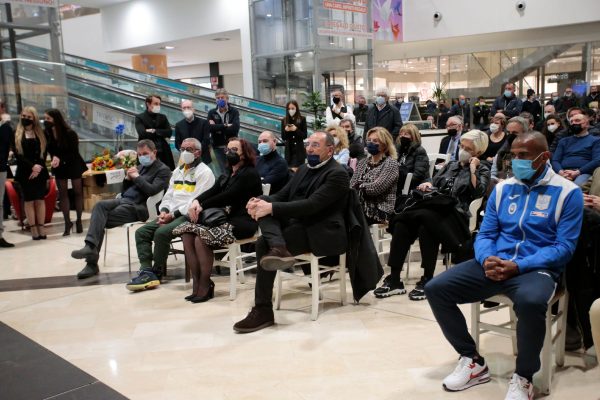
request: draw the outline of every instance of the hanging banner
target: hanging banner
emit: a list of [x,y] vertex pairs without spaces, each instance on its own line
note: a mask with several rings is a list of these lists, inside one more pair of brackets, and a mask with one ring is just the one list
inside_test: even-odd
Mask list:
[[372,33],[368,19],[368,11],[369,0],[321,0],[320,5],[317,33],[321,36],[340,36],[348,38],[365,38],[372,39]]
[[58,0],[8,0],[8,3],[19,4],[27,5],[32,6],[51,7],[55,8],[58,7]]
[[403,42],[402,0],[372,0],[373,39],[380,40]]

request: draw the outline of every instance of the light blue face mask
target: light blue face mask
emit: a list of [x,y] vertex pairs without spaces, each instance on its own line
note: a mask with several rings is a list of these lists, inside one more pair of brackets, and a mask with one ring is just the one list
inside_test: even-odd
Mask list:
[[385,103],[385,98],[382,96],[377,96],[376,99],[376,103],[380,106],[384,105]]
[[521,181],[525,180],[529,180],[533,177],[537,170],[532,167],[533,162],[537,160],[543,153],[540,153],[536,158],[532,160],[518,159],[513,159],[511,162],[512,167],[512,171],[515,177]]
[[466,101],[461,99],[462,100],[459,100],[460,105],[465,105]]
[[271,148],[269,144],[270,143],[259,143],[258,146],[258,150],[261,156],[264,156],[270,153],[271,152]]
[[504,92],[504,96],[508,98],[508,97],[512,97],[512,92],[509,90],[505,90]]
[[150,156],[151,155],[142,155],[137,158],[142,166],[147,167],[151,165],[154,161]]

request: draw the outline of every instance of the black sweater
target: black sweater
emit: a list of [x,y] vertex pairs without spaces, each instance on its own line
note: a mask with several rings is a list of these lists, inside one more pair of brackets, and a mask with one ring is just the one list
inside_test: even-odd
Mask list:
[[207,164],[212,161],[210,153],[210,131],[209,124],[205,119],[194,116],[191,122],[184,118],[175,124],[175,148],[179,151],[183,140],[189,138],[194,138],[201,142],[202,152],[201,158],[203,162]]
[[271,184],[270,194],[273,194],[280,190],[287,182],[288,178],[288,164],[275,150],[264,156],[258,157],[256,168],[264,184]]
[[[217,110],[217,108],[211,109],[208,113],[207,120],[215,123],[209,125],[212,138],[212,143],[214,147],[222,147],[226,145],[228,138],[235,137],[238,135],[240,127],[240,118],[238,110],[230,105],[229,106],[222,119]],[[226,128],[225,124],[232,124]]]

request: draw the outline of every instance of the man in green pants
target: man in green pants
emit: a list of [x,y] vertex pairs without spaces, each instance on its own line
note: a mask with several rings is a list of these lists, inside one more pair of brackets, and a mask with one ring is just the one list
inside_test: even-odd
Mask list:
[[[189,206],[196,197],[213,186],[215,181],[215,177],[209,167],[201,161],[201,144],[196,138],[186,138],[181,145],[180,166],[174,169],[167,191],[160,204],[160,214],[156,220],[147,223],[136,231],[135,237],[138,256],[141,265],[139,275],[126,284],[126,288],[132,291],[139,291],[156,287],[160,284],[163,269],[166,265],[171,242],[173,238],[172,233],[173,229],[185,221]],[[151,248],[154,241],[154,254]]]

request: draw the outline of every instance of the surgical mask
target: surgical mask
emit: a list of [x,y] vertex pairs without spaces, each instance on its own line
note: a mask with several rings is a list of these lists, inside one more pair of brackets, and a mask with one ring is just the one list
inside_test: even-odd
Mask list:
[[461,105],[465,105],[466,101],[461,99],[460,101],[459,99],[459,104]]
[[385,98],[382,96],[377,96],[376,99],[376,104],[380,106],[384,105],[385,103]]
[[544,113],[544,118],[546,119],[551,115],[554,113]]
[[142,155],[137,158],[142,166],[146,167],[151,166],[154,161],[151,157],[150,155]]
[[183,114],[186,119],[190,119],[192,118],[194,114],[192,110],[183,110]]
[[565,97],[570,97],[572,94],[572,92],[566,92],[564,93]]
[[377,143],[370,142],[368,143],[367,144],[367,149],[368,153],[372,155],[376,155],[380,153],[379,144]]
[[221,108],[225,108],[227,104],[225,100],[223,99],[219,99],[216,101],[217,107]]
[[447,134],[448,136],[452,136],[452,137],[456,135],[458,131],[456,131],[458,130],[454,128],[450,128],[448,129],[447,130]]
[[239,154],[235,152],[231,151],[228,151],[226,154],[227,161],[229,165],[230,166],[237,165],[240,161],[241,159]]
[[460,149],[459,152],[458,158],[459,162],[464,163],[466,163],[471,159],[472,155],[467,151],[463,149]]
[[258,150],[261,156],[264,156],[270,153],[271,151],[271,147],[269,143],[259,143],[258,146]]
[[556,124],[548,124],[547,126],[547,130],[552,133],[556,131],[558,129],[558,125]]
[[401,147],[406,147],[410,146],[412,142],[411,138],[402,136],[400,138],[400,143]]
[[539,154],[534,160],[514,159],[511,162],[512,170],[515,177],[520,180],[528,180],[533,177],[537,170],[532,167],[533,162],[539,158],[543,153]]
[[194,154],[191,152],[185,151],[181,153],[180,159],[183,164],[191,164],[194,162],[195,158]]
[[288,112],[291,117],[293,117],[296,113],[296,109],[289,109]]
[[512,92],[509,90],[505,90],[504,92],[504,96],[508,98],[508,97],[512,97]]
[[337,146],[339,145],[340,141],[341,140],[337,137],[334,137],[334,145]]
[[556,101],[560,98],[557,96],[553,96],[552,99],[554,101]]
[[151,110],[151,112],[156,114],[159,113],[160,113],[161,107],[159,106],[153,106]]
[[571,124],[569,128],[569,132],[574,135],[578,135],[579,134],[583,131],[583,127],[579,124]]
[[340,103],[341,99],[336,97],[333,98],[333,103],[337,105],[338,104]]
[[491,133],[496,133],[499,129],[500,126],[498,124],[494,123],[493,123],[491,124],[490,124],[489,128]]
[[33,120],[25,118],[21,118],[21,124],[25,127],[31,126],[33,124]]
[[320,156],[317,154],[308,154],[307,157],[307,162],[309,166],[314,167],[321,163]]

